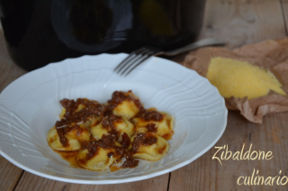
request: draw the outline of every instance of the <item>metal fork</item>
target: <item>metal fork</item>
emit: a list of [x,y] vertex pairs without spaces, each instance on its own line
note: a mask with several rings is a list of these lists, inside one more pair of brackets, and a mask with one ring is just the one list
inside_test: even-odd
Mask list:
[[159,49],[151,47],[143,47],[132,52],[120,63],[114,68],[114,71],[120,75],[125,76],[126,76],[131,72],[138,66],[144,62],[148,59],[153,56],[165,55],[166,56],[174,56],[184,52],[196,49],[201,47],[208,46],[216,46],[225,45],[225,42],[216,39],[210,38],[206,38],[208,39],[203,39],[187,45],[183,47],[174,50],[168,51],[162,51]]

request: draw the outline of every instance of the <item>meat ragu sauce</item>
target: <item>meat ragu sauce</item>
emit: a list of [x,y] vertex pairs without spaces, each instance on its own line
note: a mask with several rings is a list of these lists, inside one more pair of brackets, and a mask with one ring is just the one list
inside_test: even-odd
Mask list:
[[[62,99],[60,102],[63,107],[63,111],[58,122],[57,120],[54,127],[58,133],[53,135],[49,132],[47,138],[50,147],[58,153],[74,167],[86,168],[92,170],[98,170],[98,164],[91,163],[101,159],[106,169],[108,168],[112,171],[118,170],[122,168],[132,168],[138,166],[139,159],[150,160],[159,160],[167,152],[168,148],[167,137],[157,134],[159,124],[167,118],[168,124],[167,129],[169,130],[168,134],[173,134],[173,127],[170,116],[165,113],[158,112],[155,108],[146,110],[138,98],[130,91],[127,92],[115,91],[109,101],[105,104],[101,104],[94,100],[89,100],[85,98],[79,98],[76,100]],[[131,114],[130,108],[132,103],[134,108],[133,118],[125,118],[125,112]],[[135,122],[136,118],[144,121],[148,124],[138,126]],[[120,108],[123,115],[114,112],[116,108]]]
[[[64,109],[65,109],[65,113],[62,119],[61,120],[56,122],[55,126],[57,130],[58,135],[63,146],[68,146],[68,142],[66,137],[65,136],[66,133],[75,128],[79,129],[81,131],[80,126],[76,123],[82,122],[86,122],[91,117],[95,116],[100,117],[102,114],[104,110],[104,106],[100,104],[96,101],[91,101],[87,99],[83,98],[78,98],[76,101],[67,99],[62,99],[60,102]],[[81,103],[85,107],[76,113],[77,108]]]

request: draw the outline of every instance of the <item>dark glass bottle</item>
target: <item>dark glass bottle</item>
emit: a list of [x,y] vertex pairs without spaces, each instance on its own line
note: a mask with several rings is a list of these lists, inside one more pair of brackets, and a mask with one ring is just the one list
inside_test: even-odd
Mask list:
[[77,57],[86,54],[97,54],[105,52],[111,53],[124,52],[129,52],[142,46],[152,46],[166,50],[182,46],[195,40],[200,32],[205,2],[204,0],[43,0],[39,1],[35,0],[1,0],[1,20],[10,54],[17,64],[28,70],[34,69],[45,65],[51,62],[59,61],[69,57]]

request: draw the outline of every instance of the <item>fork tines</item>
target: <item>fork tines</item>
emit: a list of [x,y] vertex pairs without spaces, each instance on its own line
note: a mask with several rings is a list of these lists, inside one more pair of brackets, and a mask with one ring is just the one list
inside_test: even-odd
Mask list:
[[119,64],[115,67],[114,71],[119,74],[125,76],[126,76],[138,66],[149,58],[154,55],[158,52],[157,50],[153,50],[145,47],[143,47],[132,52]]

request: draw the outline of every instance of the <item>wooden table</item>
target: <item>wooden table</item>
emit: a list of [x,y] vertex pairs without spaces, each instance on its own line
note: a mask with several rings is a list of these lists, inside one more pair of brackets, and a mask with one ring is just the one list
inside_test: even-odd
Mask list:
[[[246,145],[253,144],[254,149],[258,150],[273,151],[273,159],[268,161],[264,160],[256,161],[232,161],[234,160],[223,161],[222,167],[217,161],[211,159],[216,150],[215,147],[192,163],[171,173],[160,176],[155,178],[137,182],[115,185],[86,185],[72,184],[54,181],[39,177],[24,171],[13,165],[5,159],[0,156],[0,191],[13,190],[22,190],[26,191],[35,190],[71,191],[78,190],[92,191],[101,190],[117,190],[121,191],[138,190],[168,191],[202,190],[200,191],[213,190],[225,191],[228,190],[288,190],[288,183],[284,186],[241,186],[237,185],[237,180],[239,176],[251,176],[253,169],[259,170],[259,175],[268,176],[276,176],[282,169],[282,175],[288,176],[288,113],[272,114],[266,117],[262,125],[256,125],[248,122],[241,117],[238,112],[229,112],[228,124],[225,132],[221,139],[217,142],[216,146],[228,145],[230,150],[234,152],[241,149],[244,142]],[[275,39],[282,38],[288,35],[288,0],[207,0],[205,21],[201,37],[211,36],[226,40],[230,47],[236,47],[247,43],[256,42],[267,39]],[[7,86],[13,80],[26,72],[15,65],[9,57],[4,45],[3,35],[1,34],[0,41],[2,46],[0,46],[0,90]]]

